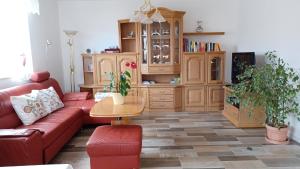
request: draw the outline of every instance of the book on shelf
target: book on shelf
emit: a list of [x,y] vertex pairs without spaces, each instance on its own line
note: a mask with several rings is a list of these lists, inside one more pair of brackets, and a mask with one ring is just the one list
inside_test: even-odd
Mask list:
[[221,51],[221,44],[217,42],[211,42],[195,41],[184,38],[183,41],[183,46],[184,52],[216,52]]

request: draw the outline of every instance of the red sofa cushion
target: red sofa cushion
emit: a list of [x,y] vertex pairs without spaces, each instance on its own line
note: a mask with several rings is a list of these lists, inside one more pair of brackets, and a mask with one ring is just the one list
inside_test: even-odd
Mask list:
[[65,93],[63,99],[64,102],[69,101],[78,101],[87,100],[91,98],[91,94],[88,92],[78,92],[74,93]]
[[77,121],[77,120],[82,118],[82,110],[74,108],[62,108],[41,119],[35,123],[31,125],[27,126],[21,126],[17,128],[37,129],[43,132],[42,138],[43,140],[43,146],[44,148],[48,146],[53,142],[66,131],[66,129],[72,126],[73,122]]
[[41,82],[49,79],[50,77],[50,73],[48,71],[45,71],[41,72],[36,72],[31,75],[31,81],[36,82]]
[[87,151],[90,157],[105,156],[118,156],[122,155],[126,156],[131,155],[139,155],[141,151],[142,139],[142,130],[141,126],[135,125],[119,125],[117,126],[105,126],[97,127],[90,138],[89,139],[87,145]]
[[91,109],[94,105],[96,102],[95,103],[94,99],[90,99],[86,100],[72,101],[65,101],[63,102],[66,108],[67,107],[73,107],[82,109],[85,114],[89,114],[89,113]]
[[65,106],[66,107],[70,107],[79,108],[83,110],[83,123],[86,124],[110,124],[111,122],[114,118],[110,118],[96,117],[90,117],[89,113],[90,113],[91,108],[93,107],[96,102],[95,103],[94,99],[87,99],[89,100],[72,101],[67,101],[63,102]]

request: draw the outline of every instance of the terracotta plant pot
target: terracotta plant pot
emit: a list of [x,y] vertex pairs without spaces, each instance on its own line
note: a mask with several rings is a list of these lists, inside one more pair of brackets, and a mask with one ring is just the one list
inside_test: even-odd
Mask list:
[[271,143],[274,144],[287,144],[289,143],[288,136],[288,127],[278,129],[278,128],[273,127],[266,124],[266,140]]
[[119,105],[124,104],[124,96],[123,96],[119,93],[112,93],[113,101],[115,105]]

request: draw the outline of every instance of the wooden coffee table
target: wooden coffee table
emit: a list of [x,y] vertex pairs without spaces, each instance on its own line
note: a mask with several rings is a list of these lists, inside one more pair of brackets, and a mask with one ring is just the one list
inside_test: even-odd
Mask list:
[[129,117],[139,116],[143,111],[145,106],[145,100],[143,97],[137,96],[126,96],[125,99],[125,103],[121,105],[115,105],[113,102],[112,97],[109,97],[105,98],[97,103],[93,106],[90,112],[90,116],[93,117],[108,117],[115,118],[115,120],[112,120],[112,125],[123,124],[128,124],[129,122]]

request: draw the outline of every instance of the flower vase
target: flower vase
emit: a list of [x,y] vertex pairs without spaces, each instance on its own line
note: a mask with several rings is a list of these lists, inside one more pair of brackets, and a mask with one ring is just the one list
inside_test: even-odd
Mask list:
[[119,105],[124,104],[124,96],[123,96],[119,93],[112,93],[113,101],[115,105]]

